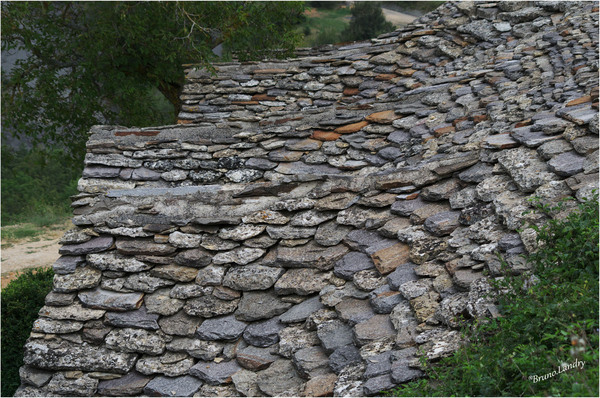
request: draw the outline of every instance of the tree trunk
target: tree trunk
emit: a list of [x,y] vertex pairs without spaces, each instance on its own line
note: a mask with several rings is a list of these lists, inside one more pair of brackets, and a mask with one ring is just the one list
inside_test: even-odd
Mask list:
[[161,81],[158,86],[159,91],[161,92],[174,107],[175,118],[180,111],[181,107],[180,93],[183,87],[181,84],[171,82]]

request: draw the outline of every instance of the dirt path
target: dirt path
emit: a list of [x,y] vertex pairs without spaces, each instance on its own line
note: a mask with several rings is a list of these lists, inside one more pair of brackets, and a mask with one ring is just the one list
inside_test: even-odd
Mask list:
[[2,240],[1,261],[1,287],[3,288],[23,270],[29,268],[47,267],[52,265],[59,256],[58,251],[60,247],[58,240],[61,238],[65,231],[73,227],[70,221],[59,228],[46,230],[43,235],[40,235],[34,238],[28,238],[8,241]]
[[408,24],[415,20],[417,17],[407,14],[396,11],[390,10],[382,7],[383,13],[387,21],[391,22],[393,25],[397,27]]

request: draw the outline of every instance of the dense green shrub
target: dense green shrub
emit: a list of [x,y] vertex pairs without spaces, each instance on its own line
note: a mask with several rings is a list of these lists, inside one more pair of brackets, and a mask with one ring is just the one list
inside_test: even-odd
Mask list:
[[52,288],[53,272],[51,268],[45,269],[40,269],[35,270],[29,269],[10,283],[0,292],[1,304],[1,397],[12,396],[20,384],[19,367],[23,365],[23,347],[30,333],[33,323],[37,318],[38,311],[44,304],[44,298]]
[[2,146],[2,163],[1,167],[2,175],[1,183],[2,187],[2,225],[7,225],[23,222],[32,222],[39,226],[44,226],[64,219],[70,212],[70,203],[69,196],[77,193],[77,182],[80,175],[80,160],[75,162],[63,151],[59,149],[25,149],[15,150],[6,146]]
[[[393,391],[395,396],[521,396],[525,395],[582,396],[598,396],[598,329],[599,325],[598,266],[598,196],[582,204],[566,218],[552,219],[542,227],[536,227],[540,249],[527,259],[534,265],[533,273],[539,282],[531,284],[532,274],[506,278],[496,286],[506,292],[500,297],[499,308],[502,316],[496,319],[479,322],[468,333],[471,344],[436,364],[426,364],[428,378],[409,383]],[[558,208],[539,206],[540,212],[557,214],[565,204],[561,204]],[[578,363],[577,368],[568,367]]]
[[393,24],[386,20],[381,9],[381,4],[378,2],[355,2],[351,10],[352,17],[350,23],[347,28],[343,31],[341,36],[344,41],[354,41],[371,39],[383,33],[390,32],[394,30]]

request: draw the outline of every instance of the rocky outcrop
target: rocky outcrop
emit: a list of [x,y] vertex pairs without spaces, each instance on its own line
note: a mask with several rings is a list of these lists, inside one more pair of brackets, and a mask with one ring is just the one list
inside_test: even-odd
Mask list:
[[[293,60],[218,64],[216,77],[189,65],[179,125],[140,129],[105,126],[93,126],[79,191],[73,202],[75,229],[64,236],[54,284],[26,345],[19,395],[284,396],[368,396],[421,376],[418,358],[421,354],[434,361],[453,352],[462,342],[459,330],[465,319],[498,314],[488,279],[528,270],[521,255],[536,249],[535,231],[527,226],[545,221],[531,212],[531,197],[549,204],[570,196],[583,201],[598,185],[598,7],[594,2],[449,2],[407,27],[366,42],[325,48]],[[510,268],[503,269],[497,255],[501,254]]]

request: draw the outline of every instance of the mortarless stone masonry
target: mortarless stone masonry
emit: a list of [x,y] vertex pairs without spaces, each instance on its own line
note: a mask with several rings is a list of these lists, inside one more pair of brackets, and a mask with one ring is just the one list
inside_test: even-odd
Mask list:
[[422,375],[417,359],[421,353],[434,360],[453,353],[461,343],[458,318],[497,315],[487,278],[501,276],[498,251],[517,274],[528,269],[519,254],[535,251],[535,233],[526,223],[544,223],[541,217],[525,213],[534,195],[546,202],[589,197],[598,184],[598,2],[449,2],[406,27],[366,42],[299,51],[299,58],[282,61],[218,64],[216,76],[188,65],[178,125],[141,129],[93,126],[78,195],[73,200],[75,230],[65,234],[54,286],[26,344],[18,396],[91,395],[213,396],[260,395],[369,396]]

